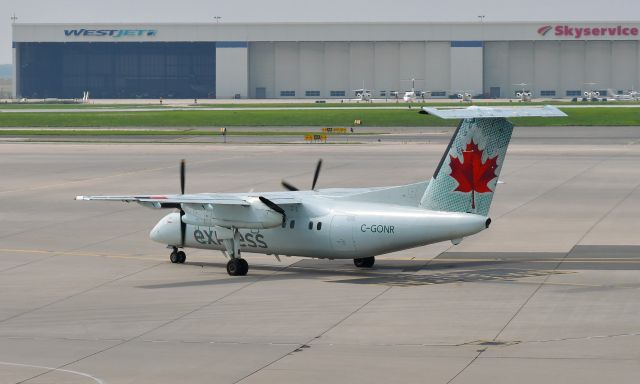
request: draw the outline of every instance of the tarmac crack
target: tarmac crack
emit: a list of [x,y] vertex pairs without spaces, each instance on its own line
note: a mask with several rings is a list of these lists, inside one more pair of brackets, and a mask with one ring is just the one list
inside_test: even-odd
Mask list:
[[589,340],[604,339],[624,337],[635,337],[640,336],[640,331],[636,332],[628,333],[613,334],[609,335],[596,335],[577,337],[572,337],[551,339],[535,340],[521,341],[522,344],[532,343],[546,343],[557,342],[570,341]]

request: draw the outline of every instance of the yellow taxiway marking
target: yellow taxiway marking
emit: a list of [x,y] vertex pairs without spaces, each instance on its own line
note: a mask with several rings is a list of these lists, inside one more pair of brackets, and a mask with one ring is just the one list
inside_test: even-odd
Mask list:
[[[154,172],[168,170],[175,168],[175,165],[166,166],[141,169],[94,177],[90,177],[78,180],[68,181],[51,184],[35,186],[11,190],[0,191],[0,195],[28,191],[34,191],[54,188],[71,185],[75,185],[90,182],[97,182],[120,177],[140,174],[150,172]],[[191,165],[197,164],[197,165],[215,162],[219,160],[214,159],[212,160],[203,160],[191,162]],[[240,156],[236,156],[234,157],[228,157],[224,159],[226,160],[242,157]]]
[[158,258],[145,257],[139,256],[135,256],[123,254],[115,254],[101,253],[91,252],[69,251],[56,251],[52,250],[32,249],[0,249],[0,252],[7,253],[24,253],[37,254],[58,255],[63,256],[96,257],[116,258],[123,259],[130,259],[145,260],[158,261]]
[[537,282],[533,281],[529,282],[525,281],[510,281],[509,283],[521,284],[540,285],[564,286],[588,287],[606,287],[606,285],[592,284],[570,283],[548,282]]
[[552,259],[519,259],[515,258],[511,259],[494,258],[496,259],[478,258],[470,258],[466,259],[458,258],[453,258],[449,259],[443,258],[426,259],[408,258],[377,258],[378,261],[411,261],[436,262],[494,262],[511,263],[515,262],[528,263],[555,263],[559,262],[568,263],[605,263],[610,262],[614,263],[629,262],[633,262],[637,263],[640,262],[640,254],[638,257],[618,258],[576,258],[564,259],[560,258]]
[[[410,261],[433,262],[488,262],[511,263],[517,262],[528,263],[556,263],[560,262],[565,263],[640,263],[640,258],[631,257],[629,258],[597,258],[575,259],[541,259],[531,260],[525,259],[521,260],[515,259],[457,259],[444,259],[440,258],[432,259],[400,258],[378,258],[379,261]],[[24,253],[69,256],[103,257],[112,258],[130,259],[158,261],[158,258],[131,255],[129,254],[117,254],[98,252],[72,251],[61,251],[41,249],[4,249],[0,248],[0,252],[7,253]]]

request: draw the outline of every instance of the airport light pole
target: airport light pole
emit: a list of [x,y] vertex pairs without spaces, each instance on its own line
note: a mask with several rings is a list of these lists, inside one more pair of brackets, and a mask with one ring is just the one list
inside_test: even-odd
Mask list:
[[[484,63],[484,42],[485,38],[484,33],[484,20],[486,16],[487,15],[479,15],[477,16],[480,22],[481,32],[482,56],[482,60]],[[481,87],[481,92],[484,98],[485,93],[484,88],[484,77],[483,75]]]
[[486,16],[487,15],[479,15],[477,16],[480,22],[481,28],[481,39],[484,43],[484,20]]
[[479,15],[477,16],[480,22],[481,28],[481,38],[484,42],[484,20],[486,16],[487,15]]

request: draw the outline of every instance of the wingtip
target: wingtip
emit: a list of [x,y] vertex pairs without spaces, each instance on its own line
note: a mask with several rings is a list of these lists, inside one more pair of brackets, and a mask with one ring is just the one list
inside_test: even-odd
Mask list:
[[76,196],[74,200],[78,201],[79,200],[86,200],[85,196]]

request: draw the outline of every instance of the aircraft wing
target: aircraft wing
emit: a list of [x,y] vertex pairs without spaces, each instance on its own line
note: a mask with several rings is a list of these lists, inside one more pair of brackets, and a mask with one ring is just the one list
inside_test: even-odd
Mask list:
[[134,195],[112,196],[77,196],[75,200],[92,201],[90,200],[108,201],[136,202],[146,207],[158,209],[167,208],[180,209],[181,229],[187,224],[199,226],[218,226],[229,228],[266,229],[282,225],[286,219],[286,211],[285,206],[293,204],[302,204],[299,200],[289,192],[279,193],[264,193],[267,197],[255,194],[222,194],[162,195]]
[[489,118],[502,118],[525,117],[563,117],[567,116],[566,114],[554,106],[547,105],[542,107],[489,107],[473,106],[465,108],[451,109],[438,109],[431,107],[423,107],[422,113],[433,115],[445,119]]
[[[75,200],[90,201],[109,201],[136,202],[149,207],[158,208],[179,208],[180,204],[199,205],[209,204],[214,205],[225,205],[248,206],[262,195],[252,195],[200,194],[183,195],[128,195],[106,196],[76,196]],[[300,200],[296,197],[283,195],[281,192],[276,195],[269,196],[269,200],[279,205],[295,204],[299,204]]]

